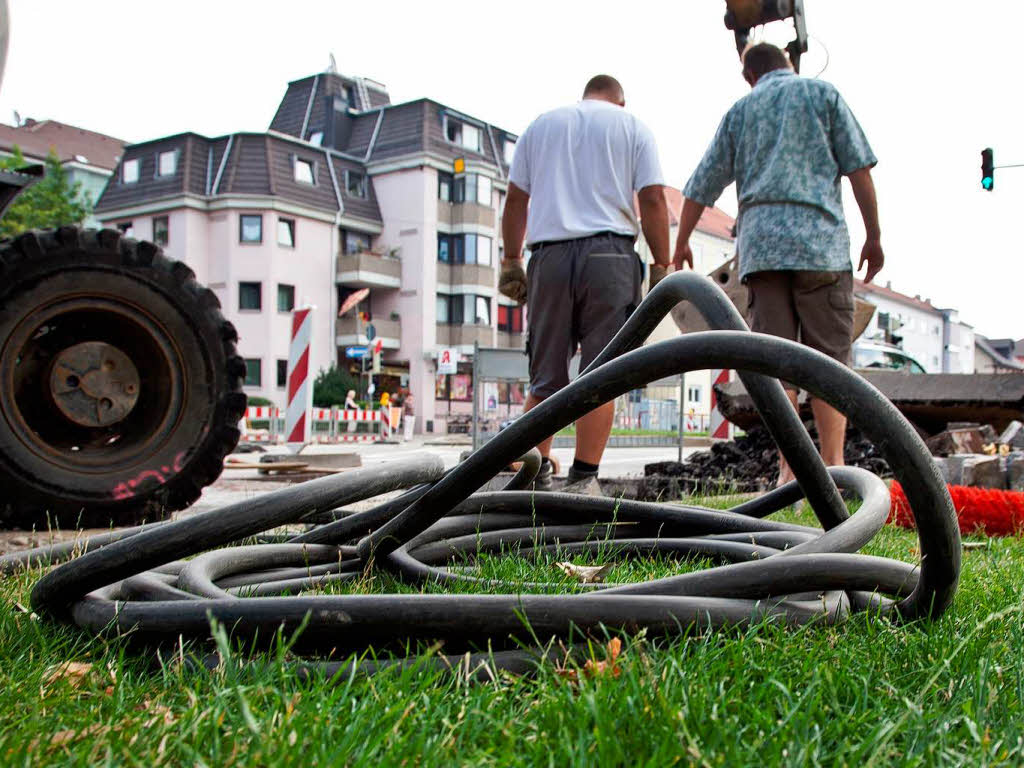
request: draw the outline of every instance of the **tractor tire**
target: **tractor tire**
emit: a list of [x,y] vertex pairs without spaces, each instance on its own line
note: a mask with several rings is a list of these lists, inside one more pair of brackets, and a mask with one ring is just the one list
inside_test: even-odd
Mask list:
[[0,243],[0,527],[97,527],[159,520],[193,503],[223,470],[223,459],[236,446],[247,397],[241,391],[246,364],[236,353],[237,332],[221,313],[217,295],[199,284],[186,264],[168,259],[156,245],[124,237],[119,231],[66,228],[30,232]]

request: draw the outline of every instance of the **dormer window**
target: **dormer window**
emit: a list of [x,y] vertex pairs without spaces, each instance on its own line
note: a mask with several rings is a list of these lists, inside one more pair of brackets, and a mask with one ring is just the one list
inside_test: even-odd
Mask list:
[[127,184],[139,182],[139,159],[135,158],[135,159],[125,160],[122,166],[122,181]]
[[323,131],[317,131],[310,134],[309,138],[309,142],[317,146],[322,146],[323,135]]
[[447,140],[460,146],[466,149],[478,152],[480,151],[481,131],[478,127],[465,123],[461,122],[450,117],[445,117],[445,130]]
[[349,170],[346,170],[346,191],[349,196],[360,198],[365,198],[367,195],[367,180],[365,174]]
[[511,166],[513,160],[515,148],[515,141],[506,138],[503,147],[503,155],[506,166]]
[[296,158],[294,162],[294,177],[295,181],[311,185],[315,184],[314,165],[312,161],[299,158]]
[[177,150],[171,150],[158,153],[157,174],[159,177],[172,176],[176,173]]

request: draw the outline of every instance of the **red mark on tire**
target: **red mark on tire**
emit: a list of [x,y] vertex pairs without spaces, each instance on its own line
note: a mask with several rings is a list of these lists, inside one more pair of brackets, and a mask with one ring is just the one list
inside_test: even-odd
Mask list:
[[111,493],[114,500],[126,500],[134,497],[138,488],[147,481],[155,481],[157,485],[163,485],[176,474],[182,471],[184,465],[185,453],[181,452],[176,456],[171,468],[164,466],[157,469],[147,469],[143,470],[133,477],[114,486]]

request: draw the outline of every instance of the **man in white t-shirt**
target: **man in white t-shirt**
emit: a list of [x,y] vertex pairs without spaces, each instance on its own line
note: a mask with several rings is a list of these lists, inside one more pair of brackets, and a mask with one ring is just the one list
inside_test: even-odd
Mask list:
[[[502,225],[505,254],[498,290],[520,303],[529,303],[527,352],[529,357],[530,393],[525,406],[527,411],[569,384],[569,362],[579,346],[581,370],[596,358],[640,302],[644,267],[633,246],[639,231],[633,193],[637,194],[643,231],[654,258],[650,287],[663,277],[670,262],[668,214],[663,189],[664,181],[653,135],[641,121],[626,111],[622,85],[609,75],[599,75],[589,80],[580,103],[547,112],[533,121],[516,143]],[[576,458],[568,474],[570,484],[596,476],[614,418],[614,404],[608,402],[576,421]],[[539,489],[551,488],[550,438],[538,446],[545,459],[534,486]],[[528,273],[523,269],[522,250],[525,241],[531,253]]]

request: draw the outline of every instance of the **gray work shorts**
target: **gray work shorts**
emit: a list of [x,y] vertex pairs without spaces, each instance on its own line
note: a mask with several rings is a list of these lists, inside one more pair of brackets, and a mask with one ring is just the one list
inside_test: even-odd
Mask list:
[[579,345],[581,354],[580,370],[586,369],[620,329],[640,302],[642,290],[642,262],[633,249],[633,238],[607,233],[584,238],[545,244],[532,252],[528,267],[528,324],[527,351],[529,358],[530,393],[542,399],[551,396],[569,383],[569,362]]
[[[748,309],[752,331],[765,333],[800,342],[846,365],[850,362],[854,313],[854,302],[852,272],[791,270],[750,273],[746,279],[748,294]],[[784,382],[784,388],[795,390],[795,386]]]

